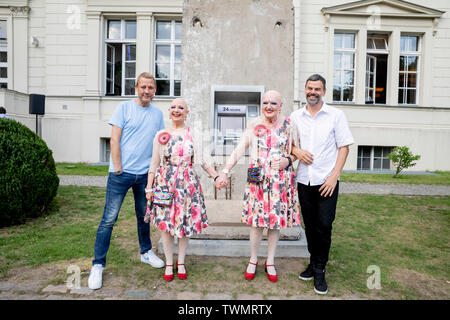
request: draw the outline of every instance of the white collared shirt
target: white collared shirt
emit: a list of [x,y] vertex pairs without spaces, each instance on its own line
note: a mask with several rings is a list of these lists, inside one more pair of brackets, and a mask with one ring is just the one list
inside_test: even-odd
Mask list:
[[295,111],[291,114],[291,120],[295,122],[299,135],[301,148],[309,152],[313,155],[313,164],[307,165],[300,161],[297,170],[296,181],[301,184],[314,186],[323,184],[334,168],[336,163],[338,152],[338,148],[353,144],[354,140],[352,135],[344,112],[334,107],[328,105],[324,102],[319,112],[313,117],[305,107]]

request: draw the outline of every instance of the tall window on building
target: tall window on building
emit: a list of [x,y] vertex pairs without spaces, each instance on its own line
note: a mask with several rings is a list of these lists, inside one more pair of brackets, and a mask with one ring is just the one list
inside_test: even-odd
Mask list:
[[357,170],[391,170],[391,162],[387,155],[393,151],[393,147],[374,146],[358,146]]
[[419,67],[420,47],[420,39],[418,36],[402,35],[400,41],[400,62],[399,85],[399,97],[398,104],[417,104]]
[[181,92],[181,37],[182,25],[181,21],[171,20],[156,20],[155,37],[154,72],[157,84],[157,88],[156,95],[161,96],[180,96]]
[[121,20],[107,20],[106,23],[105,53],[105,68],[106,72],[105,77],[105,95],[126,96],[135,95],[136,61],[136,20],[131,20],[123,19]]
[[0,88],[7,88],[8,82],[8,78],[7,74],[8,68],[8,63],[7,40],[7,22],[3,20],[0,20]]
[[389,54],[388,47],[388,42],[389,38],[387,34],[374,34],[368,33],[367,38],[366,70],[365,104],[386,104],[387,90],[387,80],[388,58]]
[[101,162],[109,162],[110,160],[110,153],[111,155],[110,146],[110,138],[100,138],[100,158]]
[[343,102],[354,101],[355,57],[356,48],[355,43],[355,33],[334,33],[334,76],[333,97],[333,101],[338,102]]

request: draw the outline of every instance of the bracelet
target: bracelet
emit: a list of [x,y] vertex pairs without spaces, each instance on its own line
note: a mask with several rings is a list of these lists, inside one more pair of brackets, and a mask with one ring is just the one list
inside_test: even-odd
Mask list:
[[214,180],[215,183],[216,181],[219,176],[218,174],[213,180]]
[[153,192],[153,188],[148,189],[146,188],[145,187],[145,192],[148,193],[152,192],[151,193]]
[[288,159],[289,163],[287,167],[290,167],[292,164],[292,160],[290,156],[284,158]]

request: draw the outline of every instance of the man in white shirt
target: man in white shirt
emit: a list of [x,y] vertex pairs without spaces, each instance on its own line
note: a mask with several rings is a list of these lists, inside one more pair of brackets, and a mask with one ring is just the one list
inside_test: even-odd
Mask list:
[[325,278],[325,269],[331,244],[331,238],[332,224],[334,220],[339,188],[339,177],[349,152],[349,145],[354,143],[345,114],[340,110],[328,105],[322,100],[326,92],[326,81],[322,76],[315,74],[307,79],[305,87],[305,93],[307,101],[307,106],[291,113],[291,120],[295,123],[299,133],[300,145],[300,150],[293,150],[293,154],[300,160],[297,170],[298,191],[301,208],[310,255],[310,263],[305,271],[300,274],[300,279],[307,280],[314,279],[314,291],[319,294],[327,294],[328,288]]

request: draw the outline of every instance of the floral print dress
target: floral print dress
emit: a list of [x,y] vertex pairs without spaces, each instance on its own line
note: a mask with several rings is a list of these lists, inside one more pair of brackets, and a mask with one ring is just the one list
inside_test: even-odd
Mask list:
[[[192,161],[194,153],[194,146],[192,138],[189,132],[183,136],[170,136],[162,147],[163,156],[163,160],[156,172],[153,185],[154,190],[163,189],[169,185],[171,190],[175,187],[175,195],[170,206],[162,206],[152,203],[147,209],[147,213],[144,220],[152,223],[162,231],[167,232],[178,238],[187,237],[201,233],[202,229],[208,227],[205,202],[199,178],[193,169],[192,165]],[[178,174],[176,174],[179,162]]]
[[260,126],[255,127],[254,134],[257,135],[257,158],[256,163],[250,163],[253,167],[257,166],[261,167],[264,174],[263,181],[258,183],[247,183],[244,195],[243,210],[241,220],[242,222],[254,227],[260,227],[272,229],[279,229],[296,225],[300,225],[300,207],[298,202],[297,191],[295,184],[295,174],[292,165],[283,170],[275,170],[270,167],[270,161],[275,158],[289,155],[290,137],[290,129],[291,123],[289,118],[285,118],[283,122],[277,127],[271,130]]

